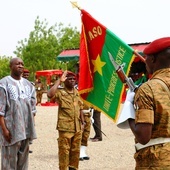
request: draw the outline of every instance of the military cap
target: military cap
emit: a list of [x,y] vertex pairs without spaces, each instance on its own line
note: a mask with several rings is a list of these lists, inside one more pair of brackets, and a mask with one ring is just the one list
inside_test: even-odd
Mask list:
[[24,69],[23,73],[24,72],[25,73],[29,73],[30,71],[28,69]]
[[165,37],[157,39],[152,42],[144,49],[143,53],[147,55],[154,54],[162,51],[163,50],[164,50],[169,47],[170,47],[170,37]]
[[70,77],[72,76],[76,77],[76,74],[70,71],[67,71],[67,75],[65,76]]

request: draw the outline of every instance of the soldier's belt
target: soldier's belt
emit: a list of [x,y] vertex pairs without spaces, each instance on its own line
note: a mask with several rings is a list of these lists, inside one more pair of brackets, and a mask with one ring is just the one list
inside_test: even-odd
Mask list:
[[151,146],[159,144],[161,144],[165,143],[170,142],[170,138],[166,138],[160,137],[161,138],[150,139],[150,140],[147,144],[143,145],[139,143],[136,143],[135,146],[136,150],[138,150]]

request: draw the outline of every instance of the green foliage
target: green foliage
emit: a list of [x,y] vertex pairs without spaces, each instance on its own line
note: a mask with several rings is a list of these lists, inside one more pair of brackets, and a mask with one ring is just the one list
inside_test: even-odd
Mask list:
[[10,74],[9,62],[12,57],[2,56],[0,56],[0,64],[1,62],[0,67],[0,79]]
[[26,39],[19,41],[15,52],[14,52],[17,56],[22,58],[24,62],[26,68],[30,70],[30,80],[34,81],[34,75],[36,71],[41,70],[60,69],[64,69],[67,67],[69,70],[74,71],[74,66],[73,62],[66,63],[64,64],[56,60],[56,58],[62,51],[66,49],[70,49],[79,48],[80,38],[80,34],[75,26],[74,30],[70,25],[66,28],[61,22],[59,25],[57,24],[48,28],[48,23],[46,20],[42,21],[39,20],[38,16],[35,21],[35,23],[34,30],[30,32],[28,40]]

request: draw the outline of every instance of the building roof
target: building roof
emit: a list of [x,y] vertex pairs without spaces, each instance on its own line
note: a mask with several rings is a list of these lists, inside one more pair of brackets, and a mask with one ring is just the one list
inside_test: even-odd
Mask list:
[[79,60],[80,52],[80,50],[78,49],[69,49],[71,50],[67,49],[69,50],[65,50],[60,53],[57,57],[57,60],[62,61]]
[[[79,59],[80,54],[80,50],[78,49],[66,49],[68,50],[64,50],[57,56],[57,60],[60,61],[69,61],[74,60],[78,61]],[[127,44],[130,46],[141,55],[143,55],[143,52],[144,48],[150,43],[145,42],[147,43],[141,43]]]

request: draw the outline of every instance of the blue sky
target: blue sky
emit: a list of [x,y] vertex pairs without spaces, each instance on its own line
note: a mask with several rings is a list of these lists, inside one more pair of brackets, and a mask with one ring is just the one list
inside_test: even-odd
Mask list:
[[[170,21],[169,23],[170,11],[169,9],[170,5],[170,0],[76,0],[79,6],[84,9],[88,12],[96,19],[108,28],[120,38],[127,43],[134,43],[149,42],[157,38],[166,36],[170,36]],[[0,56],[6,55],[9,56],[9,55],[16,56],[12,53],[16,48],[17,42],[25,38],[29,38],[29,34],[34,28],[34,21],[38,15],[42,21],[45,19],[49,22],[49,26],[62,22],[66,26],[69,24],[74,27],[75,26],[80,30],[81,26],[80,11],[72,6],[69,0],[6,0],[0,2],[0,20],[1,24],[0,31]]]

